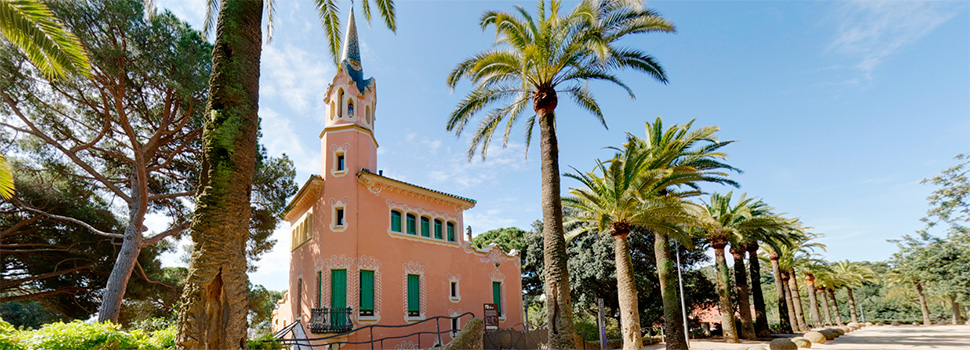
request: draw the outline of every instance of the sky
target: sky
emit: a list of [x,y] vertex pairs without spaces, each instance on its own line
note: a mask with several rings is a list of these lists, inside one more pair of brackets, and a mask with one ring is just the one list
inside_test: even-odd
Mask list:
[[[970,4],[963,1],[652,1],[646,4],[676,25],[676,33],[638,35],[622,43],[653,55],[664,68],[670,81],[666,86],[639,72],[621,71],[618,76],[635,91],[636,100],[614,85],[589,83],[605,115],[609,129],[564,98],[557,109],[561,172],[590,171],[597,160],[611,157],[605,147],[621,145],[628,132],[643,137],[645,122],[661,117],[666,126],[694,121],[696,126],[717,125],[720,139],[737,141],[725,148],[728,163],[744,171],[731,177],[741,184],[738,189],[706,185],[704,191],[747,193],[826,235],[818,240],[829,247],[821,256],[829,260],[887,260],[897,248],[889,240],[921,229],[932,186],[919,182],[957,163],[952,157],[970,151]],[[526,229],[541,216],[538,141],[526,148],[523,124],[517,126],[506,149],[496,139],[485,160],[466,160],[469,134],[456,135],[444,129],[447,117],[471,86],[465,80],[452,93],[444,82],[448,73],[462,60],[490,48],[495,38],[494,29],[483,31],[477,21],[486,10],[513,11],[516,4],[535,12],[535,1],[418,1],[398,0],[396,34],[389,31],[377,17],[368,27],[357,2],[357,19],[364,75],[376,78],[378,95],[375,135],[379,143],[378,166],[386,176],[477,200],[477,206],[465,212],[465,222],[475,233],[510,226]],[[263,46],[260,76],[261,142],[272,156],[288,155],[296,164],[298,185],[321,170],[319,134],[324,126],[324,93],[335,72],[312,0],[276,0],[273,41]],[[250,280],[273,290],[287,289],[289,225],[283,222],[274,234],[276,249],[263,257]],[[204,0],[160,0],[158,4],[200,29],[205,11]],[[177,252],[163,256],[164,265],[181,265]],[[340,0],[341,20],[345,24],[350,1]],[[580,184],[564,177],[563,192]]]

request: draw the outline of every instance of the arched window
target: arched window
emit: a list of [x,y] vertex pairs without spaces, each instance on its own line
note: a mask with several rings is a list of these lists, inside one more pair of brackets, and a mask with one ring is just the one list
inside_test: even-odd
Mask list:
[[342,117],[342,114],[344,110],[343,108],[344,106],[344,92],[341,88],[338,93],[337,100],[339,105],[338,106],[341,114],[337,116],[339,117],[337,118]]
[[354,109],[354,105],[352,100],[350,101],[348,101],[348,117],[350,118],[354,118],[355,116]]

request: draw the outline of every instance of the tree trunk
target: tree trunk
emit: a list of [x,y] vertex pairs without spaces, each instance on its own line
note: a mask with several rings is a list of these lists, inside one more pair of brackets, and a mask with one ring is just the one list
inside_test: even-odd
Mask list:
[[851,322],[859,323],[858,322],[858,320],[856,308],[857,307],[854,298],[853,292],[851,288],[847,287],[846,287],[848,298],[848,302],[850,310],[850,314]]
[[736,249],[732,246],[730,251],[734,260],[735,286],[735,291],[737,294],[738,306],[741,322],[741,337],[744,339],[753,340],[757,339],[750,309],[750,305],[748,289],[747,276],[744,264],[744,253],[743,249]]
[[664,235],[654,232],[655,243],[654,250],[661,294],[663,302],[664,318],[664,330],[666,335],[666,349],[670,350],[681,349],[687,349],[687,346],[684,333],[683,320],[680,308],[679,293],[675,279],[675,267],[670,248],[669,239]]
[[637,286],[634,279],[634,274],[632,260],[629,251],[629,245],[627,239],[627,233],[621,233],[613,236],[614,240],[614,249],[616,265],[619,306],[621,315],[621,335],[623,339],[623,350],[639,350],[643,349],[637,292]]
[[949,297],[952,309],[952,316],[951,321],[953,325],[958,325],[963,323],[959,303],[956,301],[957,295],[956,293],[950,293]]
[[810,312],[812,320],[812,327],[821,327],[824,322],[822,321],[819,309],[817,297],[817,292],[814,281],[815,279],[813,274],[806,274],[806,282],[808,291],[810,306]]
[[788,310],[789,321],[792,329],[791,334],[799,328],[793,301],[792,294],[790,290],[790,276],[787,271],[782,271],[782,281],[784,296],[785,303]]
[[[142,224],[142,221],[130,221],[125,230],[125,238],[123,239],[121,249],[110,273],[98,313],[98,322],[112,322],[117,323],[128,282],[140,255],[143,240],[139,228]],[[133,199],[137,196],[137,191],[132,191]]]
[[923,318],[923,325],[933,325],[931,320],[925,295],[921,283],[917,282],[914,282],[916,288],[920,306],[921,311]]
[[796,317],[796,324],[799,331],[805,332],[810,330],[805,321],[804,312],[799,290],[797,274],[793,268],[790,274],[789,287],[794,307],[794,313]]
[[828,297],[827,291],[824,289],[818,289],[821,293],[825,316],[826,319],[825,326],[834,325],[833,320],[831,316],[831,309]]
[[751,284],[751,291],[755,312],[755,328],[757,336],[763,338],[770,337],[770,331],[767,320],[766,313],[766,307],[761,286],[760,267],[760,263],[757,254],[758,246],[756,242],[747,246],[748,256],[748,261]]
[[544,288],[546,298],[549,347],[553,349],[572,349],[576,347],[574,336],[573,313],[570,297],[569,276],[567,265],[566,245],[562,223],[562,207],[560,189],[559,154],[554,111],[558,102],[554,90],[543,93],[538,93],[533,97],[540,128],[541,180],[541,193],[543,220],[543,242],[545,283]]
[[844,326],[844,322],[835,296],[835,291],[834,289],[830,289],[829,288],[828,293],[832,301],[832,305],[838,326]]
[[177,349],[247,349],[247,302],[246,247],[249,234],[249,220],[251,209],[250,193],[255,165],[259,119],[257,114],[261,41],[262,2],[223,0],[220,7],[213,54],[213,65],[203,138],[203,159],[196,207],[190,231],[194,245],[178,318]]
[[724,250],[724,245],[714,246],[717,277],[716,280],[719,298],[719,309],[721,317],[723,338],[725,342],[732,343],[740,343],[738,338],[734,322],[734,311],[729,286],[730,282],[729,271],[726,262]]
[[785,288],[782,280],[781,271],[778,259],[773,253],[770,258],[773,276],[775,280],[776,290],[778,298],[779,318],[781,331],[787,333],[792,333],[792,329],[790,321],[789,314],[785,298]]

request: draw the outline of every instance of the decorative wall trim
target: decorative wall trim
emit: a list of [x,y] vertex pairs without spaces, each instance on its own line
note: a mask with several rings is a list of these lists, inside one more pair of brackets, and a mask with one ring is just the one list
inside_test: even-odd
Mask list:
[[[329,227],[332,232],[342,232],[346,230],[349,226],[350,221],[349,219],[350,215],[349,210],[349,197],[344,197],[339,200],[332,197],[327,201],[331,208],[331,213]],[[344,210],[344,225],[337,226],[336,217],[336,209],[341,208]]]
[[[454,303],[460,302],[461,298],[461,286],[460,281],[462,277],[460,274],[453,275],[449,273],[445,276],[448,280],[448,284],[446,289],[448,293],[449,300]],[[456,283],[456,295],[451,297],[450,289],[450,285],[452,282]]]
[[[331,306],[331,270],[344,268],[347,272],[347,305],[354,310],[352,318],[355,322],[366,323],[375,323],[380,320],[382,308],[382,282],[381,261],[377,258],[365,255],[355,259],[342,255],[333,255],[329,258],[322,260],[321,272],[321,306]],[[359,278],[360,270],[374,270],[374,316],[369,316],[359,319]],[[315,292],[315,286],[311,289]]]
[[[402,294],[403,314],[406,322],[411,322],[425,319],[427,312],[427,282],[425,274],[425,268],[421,263],[412,260],[402,265],[404,271],[402,281]],[[419,299],[420,305],[419,309],[420,315],[417,317],[411,317],[407,316],[408,312],[408,275],[419,275],[419,292],[420,294]]]

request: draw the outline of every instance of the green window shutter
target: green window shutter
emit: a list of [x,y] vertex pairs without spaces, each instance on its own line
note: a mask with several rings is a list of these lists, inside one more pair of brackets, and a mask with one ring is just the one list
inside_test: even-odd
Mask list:
[[370,311],[369,315],[373,315],[374,305],[374,271],[364,270],[360,270],[360,311],[362,315],[366,311]]
[[316,278],[317,285],[316,286],[316,307],[318,308],[322,307],[321,303],[322,297],[322,273],[321,271],[317,271]]
[[394,232],[401,232],[401,215],[400,213],[396,211],[392,211],[391,214],[391,230]]
[[331,270],[331,308],[347,308],[346,301],[346,270],[340,269],[342,270]]
[[501,315],[502,313],[501,294],[501,282],[493,282],[492,285],[493,299],[493,303],[497,305],[497,309],[499,314]]
[[430,236],[430,221],[427,217],[422,217],[421,220],[421,236],[428,237]]
[[416,219],[414,215],[408,214],[407,217],[407,233],[412,235],[416,234]]
[[420,310],[420,275],[408,275],[408,309],[409,315],[415,315],[419,314]]
[[442,239],[442,222],[439,220],[435,220],[434,225],[434,238],[438,239]]
[[448,241],[454,242],[455,240],[455,232],[454,234],[455,229],[455,225],[452,223],[448,223],[447,226],[447,231]]

